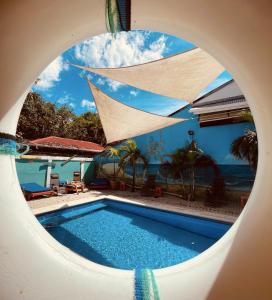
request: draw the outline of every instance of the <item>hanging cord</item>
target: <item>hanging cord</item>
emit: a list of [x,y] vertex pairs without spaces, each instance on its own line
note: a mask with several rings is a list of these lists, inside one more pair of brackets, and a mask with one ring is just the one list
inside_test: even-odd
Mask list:
[[129,31],[131,27],[131,0],[106,0],[105,15],[107,32],[116,33],[122,31]]
[[117,0],[106,0],[106,25],[108,32],[115,33],[121,31],[121,25],[119,12],[117,2]]
[[[16,142],[16,137],[12,135],[6,133],[0,132],[0,155],[4,155],[19,156],[26,154],[29,150],[29,146],[25,144],[21,144]],[[21,152],[18,151],[22,148],[25,147],[25,151]]]

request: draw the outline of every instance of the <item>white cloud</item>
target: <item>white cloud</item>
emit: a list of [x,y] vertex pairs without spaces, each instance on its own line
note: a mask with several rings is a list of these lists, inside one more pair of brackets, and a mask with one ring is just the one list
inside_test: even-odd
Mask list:
[[90,74],[85,75],[87,76],[87,79],[91,81],[94,77],[94,75]]
[[40,75],[36,83],[36,87],[39,89],[48,89],[55,85],[56,82],[60,81],[60,75],[63,70],[68,70],[69,66],[64,62],[62,56],[59,56],[49,65],[47,67]]
[[61,105],[67,105],[74,109],[75,107],[75,105],[73,101],[74,101],[73,97],[70,96],[72,95],[66,94],[65,95],[57,100],[57,103]]
[[96,82],[97,84],[101,85],[105,85],[106,81],[106,79],[102,79],[100,76]]
[[135,90],[131,90],[130,93],[132,96],[137,96],[139,92]]
[[87,71],[83,70],[81,71],[80,71],[79,75],[81,78],[85,78],[86,76]]
[[120,87],[124,86],[124,84],[117,81],[115,81],[109,78],[99,77],[98,78],[96,81],[96,84],[100,86],[107,86],[111,91],[116,92]]
[[120,87],[124,86],[124,84],[117,81],[115,81],[109,78],[107,78],[106,81],[107,84],[111,91],[112,91],[116,92]]
[[89,109],[94,109],[96,107],[94,102],[92,101],[88,101],[90,100],[83,99],[81,102],[81,107]]
[[69,95],[66,95],[62,97],[57,100],[57,103],[62,105],[67,104],[70,100],[71,102],[71,99]]
[[[114,35],[108,33],[97,36],[83,42],[75,47],[75,57],[86,65],[93,67],[117,67],[134,65],[144,63],[150,61],[159,59],[163,57],[163,53],[167,50],[166,45],[166,37],[162,33],[158,38],[148,45],[146,45],[145,40],[150,35],[146,32],[138,31],[134,31],[130,32],[121,32]],[[100,78],[96,81],[98,85],[107,85],[111,91],[115,92],[125,84],[109,79]],[[93,79],[91,74],[87,74],[92,78],[88,79]]]
[[148,33],[137,31],[133,31],[131,32],[121,32],[114,35],[108,33],[94,37],[80,44],[75,47],[75,57],[86,65],[94,67],[117,67],[126,66],[144,63],[150,61],[159,59],[163,57],[163,54],[166,50],[166,38],[163,34],[156,40],[149,45],[145,45],[145,39],[148,35]]

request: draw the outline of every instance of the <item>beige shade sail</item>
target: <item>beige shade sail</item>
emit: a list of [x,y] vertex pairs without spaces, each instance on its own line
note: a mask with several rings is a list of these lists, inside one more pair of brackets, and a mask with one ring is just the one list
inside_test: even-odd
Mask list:
[[134,137],[160,129],[169,126],[185,121],[187,119],[165,117],[158,115],[139,110],[121,103],[110,97],[99,89],[88,80],[88,83],[93,95],[96,105],[106,137],[108,143],[110,143]]
[[77,67],[112,79],[135,87],[147,91],[169,97],[187,101],[191,103],[196,99],[200,92],[212,82],[224,69],[216,60],[204,51],[199,48],[195,48],[195,49],[166,58],[151,62],[129,67],[113,68],[95,68],[73,65]]

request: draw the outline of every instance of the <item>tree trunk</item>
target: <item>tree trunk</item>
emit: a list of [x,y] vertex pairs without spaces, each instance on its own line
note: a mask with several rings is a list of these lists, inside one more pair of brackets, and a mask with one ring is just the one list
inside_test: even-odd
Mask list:
[[136,166],[134,162],[133,167],[133,177],[132,188],[132,192],[135,192],[135,182],[136,170]]
[[179,173],[180,177],[181,187],[184,194],[186,194],[186,190],[184,184],[184,180],[182,172]]
[[116,175],[115,161],[115,157],[113,157],[114,170],[113,174],[114,176],[114,180]]
[[191,199],[189,200],[194,200],[195,188],[195,170],[193,166],[192,168],[192,184]]

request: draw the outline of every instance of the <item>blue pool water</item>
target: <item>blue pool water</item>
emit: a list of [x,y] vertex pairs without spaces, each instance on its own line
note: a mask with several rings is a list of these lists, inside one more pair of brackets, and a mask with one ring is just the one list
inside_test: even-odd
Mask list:
[[37,216],[39,220],[51,235],[61,243],[75,252],[92,261],[106,266],[123,269],[148,268],[152,269],[161,268],[177,264],[185,261],[199,254],[208,248],[229,229],[230,224],[213,221],[160,210],[142,207],[111,200],[103,200],[75,207],[44,214]]

